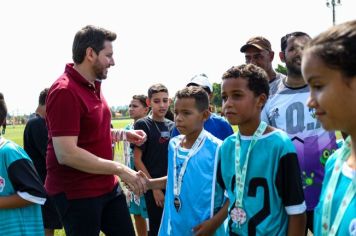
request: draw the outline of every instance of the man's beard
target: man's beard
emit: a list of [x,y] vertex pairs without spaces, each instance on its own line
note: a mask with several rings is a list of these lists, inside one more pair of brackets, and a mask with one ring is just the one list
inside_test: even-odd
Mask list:
[[286,61],[286,67],[288,71],[288,75],[292,75],[300,77],[301,75],[302,77],[301,69],[301,65],[299,65],[295,62],[293,61],[295,60],[294,58],[292,62]]
[[108,77],[106,76],[108,75],[104,74],[104,70],[105,70],[104,66],[100,64],[98,60],[97,60],[94,65],[93,68],[95,74],[97,79],[102,80],[106,79]]

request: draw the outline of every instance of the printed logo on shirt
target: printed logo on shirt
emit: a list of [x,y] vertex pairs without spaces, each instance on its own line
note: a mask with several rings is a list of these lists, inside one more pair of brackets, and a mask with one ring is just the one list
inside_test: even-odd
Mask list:
[[5,179],[0,176],[0,192],[3,192],[3,190],[5,186]]
[[353,221],[352,219],[349,227],[349,230],[350,236],[356,236],[356,218],[353,219]]

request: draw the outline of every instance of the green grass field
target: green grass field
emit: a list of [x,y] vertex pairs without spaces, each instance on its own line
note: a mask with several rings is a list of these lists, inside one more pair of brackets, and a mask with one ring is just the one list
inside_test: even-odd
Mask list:
[[[25,126],[26,125],[18,125],[12,126],[14,125],[10,125],[6,127],[6,132],[4,136],[7,139],[13,141],[19,145],[23,147],[23,134]],[[112,123],[115,129],[116,128],[122,128],[126,127],[129,123],[133,123],[131,119],[126,119],[122,120],[113,120]],[[120,161],[121,160],[122,160],[123,145],[122,144],[118,144],[115,148],[115,159]],[[56,230],[55,232],[55,236],[65,236],[65,234],[64,230]],[[101,234],[99,235],[103,235],[105,234]]]

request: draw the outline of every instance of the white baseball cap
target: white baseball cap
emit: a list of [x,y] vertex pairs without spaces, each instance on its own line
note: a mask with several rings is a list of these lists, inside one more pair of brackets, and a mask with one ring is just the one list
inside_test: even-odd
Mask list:
[[198,74],[200,75],[195,75],[190,81],[187,85],[187,87],[192,86],[190,85],[200,86],[209,94],[213,92],[213,88],[211,83],[209,81],[207,75],[203,74]]

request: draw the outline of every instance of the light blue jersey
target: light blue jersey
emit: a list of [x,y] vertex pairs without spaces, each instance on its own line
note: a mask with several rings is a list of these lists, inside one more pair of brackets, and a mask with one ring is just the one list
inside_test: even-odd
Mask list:
[[[246,223],[242,224],[240,228],[231,219],[230,214],[235,205],[236,194],[235,191],[236,184],[235,173],[235,148],[236,134],[229,136],[223,143],[220,150],[219,157],[221,168],[219,172],[218,179],[222,178],[223,183],[221,183],[227,191],[230,202],[229,209],[229,214],[228,231],[240,235],[263,235],[284,236],[287,234],[288,220],[288,215],[302,214],[306,209],[298,162],[295,149],[287,134],[279,130],[275,130],[258,138],[251,152],[246,175],[246,180],[243,199],[242,200],[243,208],[246,213]],[[243,165],[246,159],[247,150],[253,136],[241,136],[241,165]]]
[[[177,136],[171,139],[169,144],[168,163],[168,174],[165,199],[163,216],[160,228],[159,235],[163,236],[168,235],[178,236],[193,235],[192,229],[196,226],[211,218],[222,206],[224,202],[224,196],[222,188],[216,182],[217,156],[221,141],[209,133],[205,131],[206,135],[206,139],[199,147],[198,151],[190,159],[183,177],[181,193],[180,192],[181,208],[178,212],[174,206],[173,178],[173,161],[174,153],[179,144],[179,139],[182,135]],[[180,147],[176,158],[177,166],[177,173],[179,173],[183,163],[188,154],[189,150]],[[222,226],[215,235],[225,235],[225,228]]]
[[[335,163],[336,159],[339,158],[340,154],[342,150],[339,149],[329,158],[326,164],[325,169],[325,176],[319,202],[314,212],[314,236],[320,236],[322,231],[322,216],[323,212],[322,209],[326,192],[327,186],[329,182]],[[356,178],[356,171],[351,169],[345,162],[342,169],[333,197],[332,203],[330,223],[332,224],[334,222],[336,214],[340,207],[342,200],[349,185],[352,180],[352,178]],[[346,210],[342,219],[338,230],[336,234],[342,236],[347,235],[356,236],[356,196],[354,196]]]

